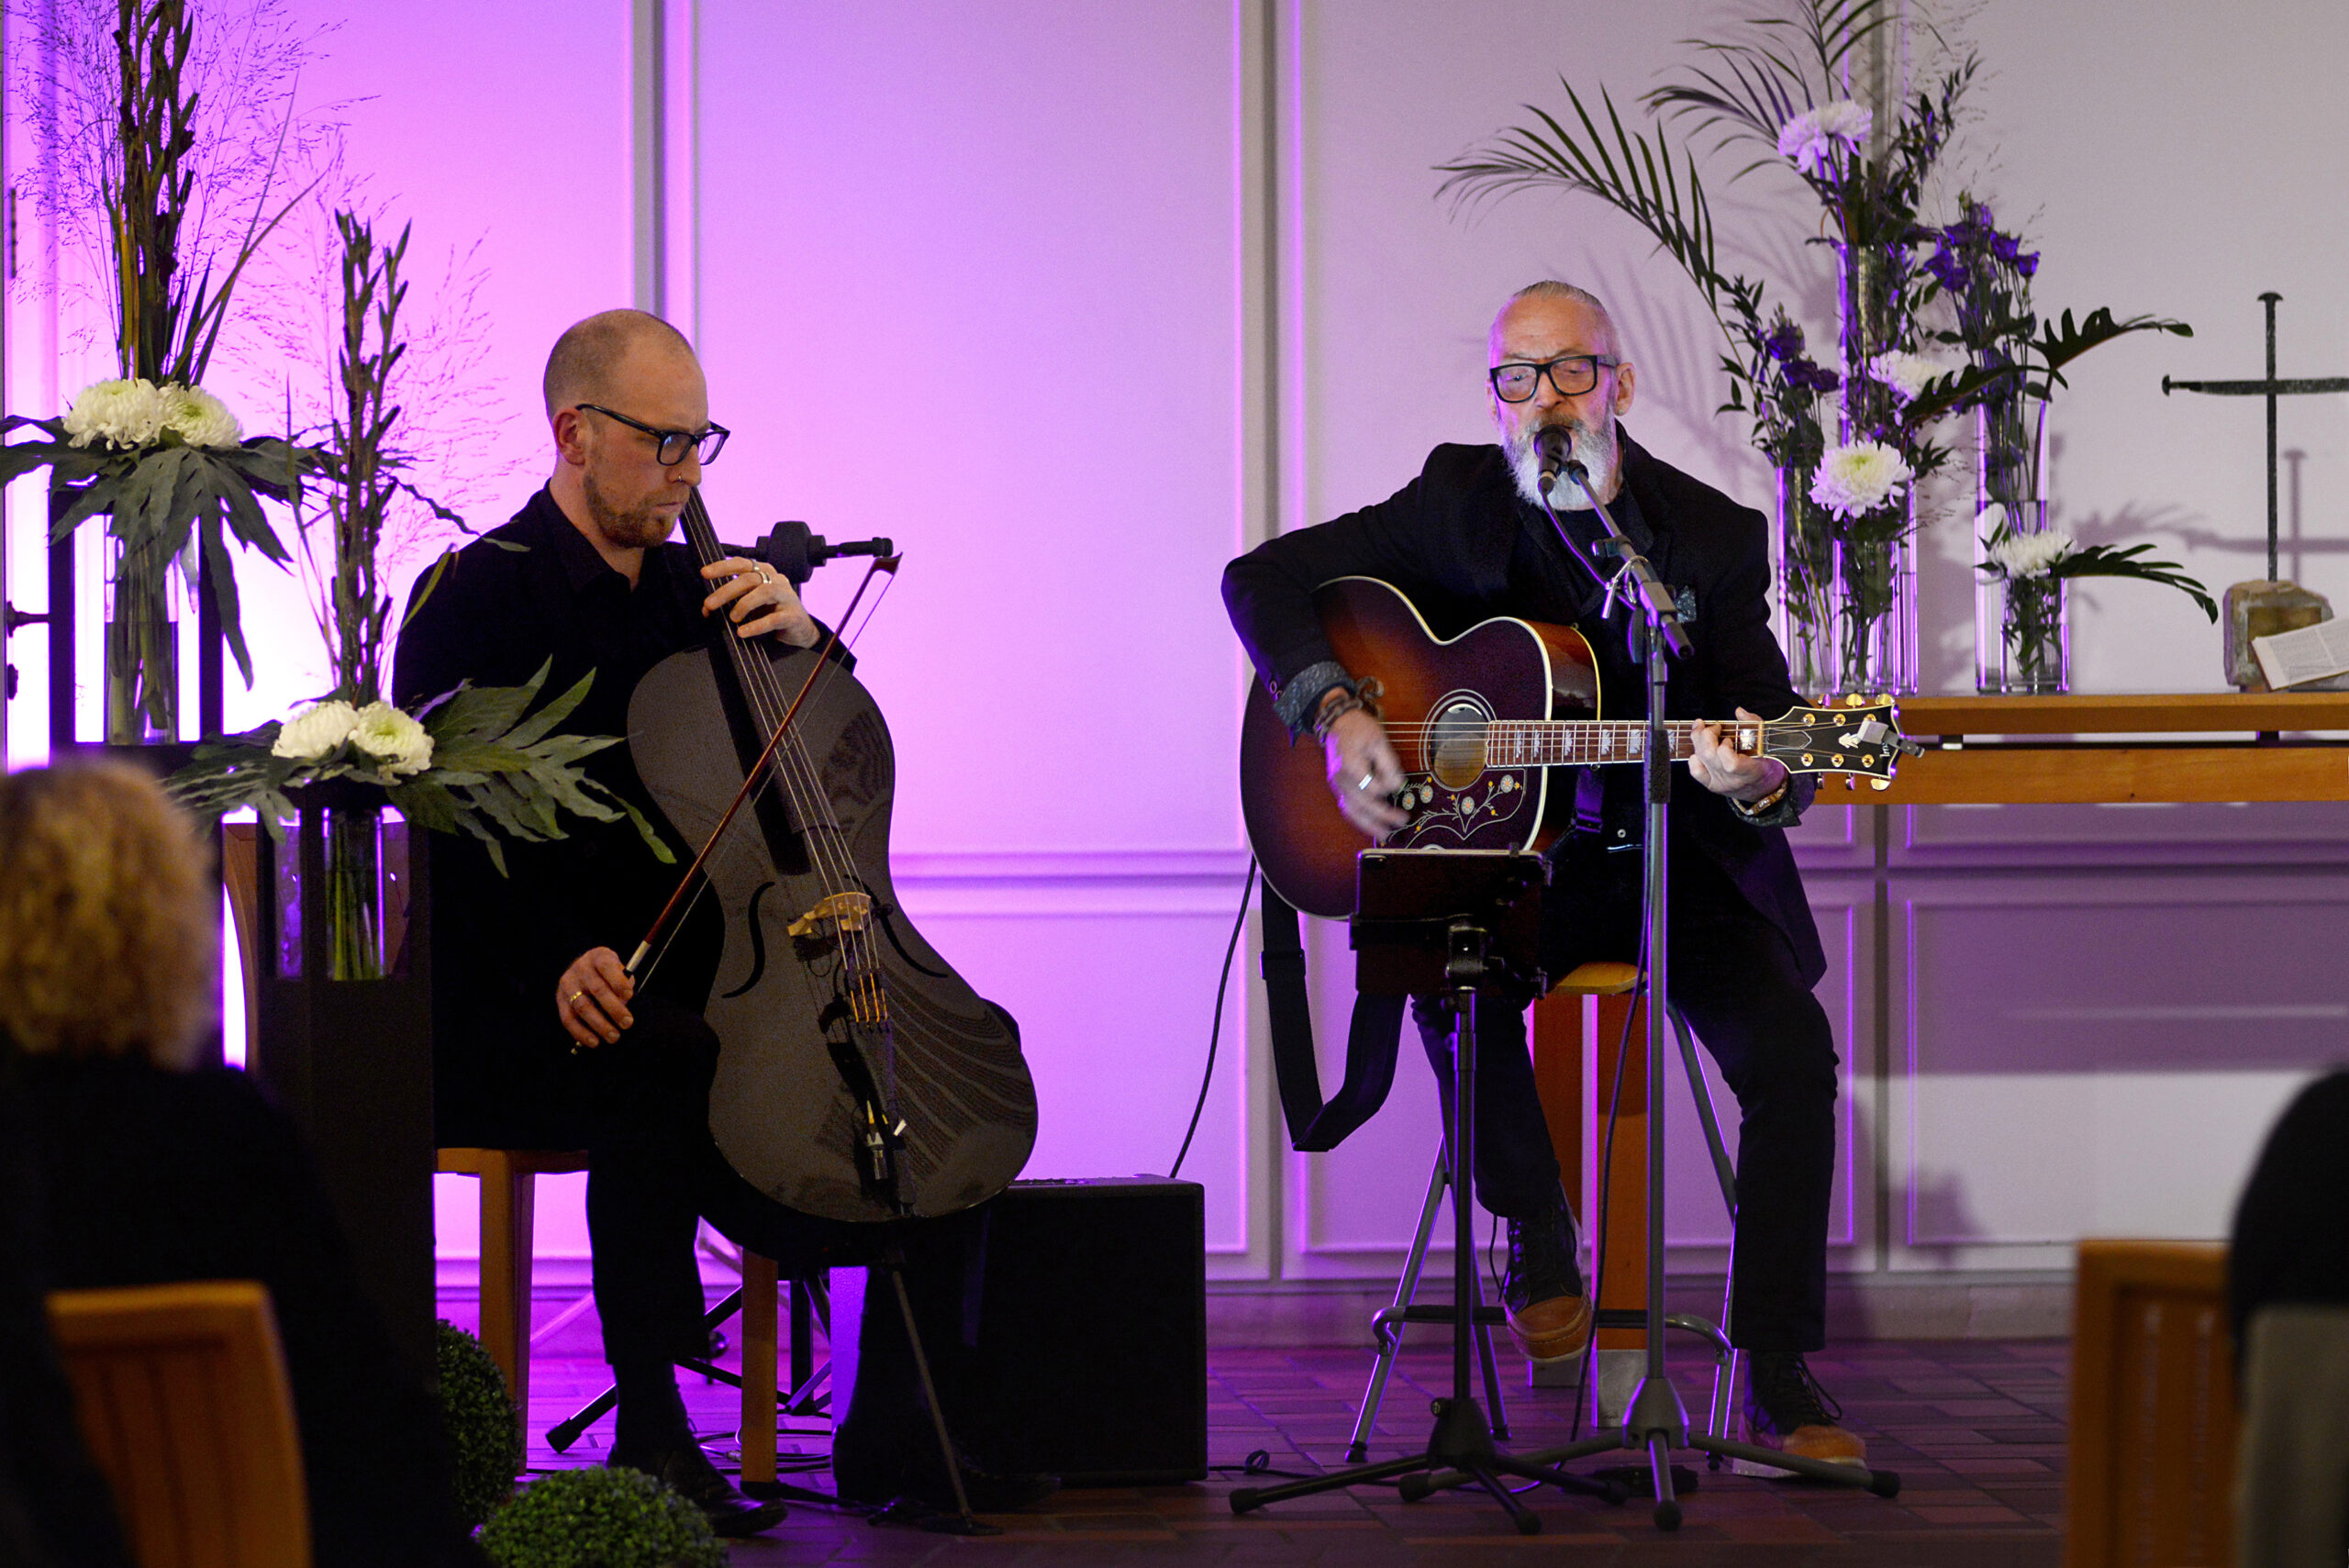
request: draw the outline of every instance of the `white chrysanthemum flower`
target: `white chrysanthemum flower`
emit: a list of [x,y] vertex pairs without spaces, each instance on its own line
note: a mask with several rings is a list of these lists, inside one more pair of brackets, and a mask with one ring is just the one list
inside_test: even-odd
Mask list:
[[1889,351],[1874,357],[1867,365],[1870,377],[1889,388],[1902,405],[1912,402],[1933,382],[1952,373],[1956,367],[1929,356],[1899,351]]
[[2010,580],[2046,576],[2072,550],[2075,541],[2068,532],[2052,529],[2041,532],[2013,534],[1988,546],[1988,556]]
[[1810,499],[1845,519],[1861,517],[1883,507],[1898,489],[1910,482],[1914,475],[1900,453],[1881,442],[1854,442],[1831,448],[1820,463],[1810,488]]
[[186,446],[199,448],[224,448],[238,445],[243,438],[239,423],[220,400],[200,388],[167,383],[161,390],[169,406],[168,426]]
[[1854,101],[1845,100],[1821,105],[1787,120],[1778,135],[1778,153],[1794,161],[1802,173],[1815,175],[1826,172],[1837,143],[1855,151],[1868,138],[1872,129],[1872,110]]
[[171,414],[171,402],[162,390],[142,378],[109,380],[92,384],[78,395],[62,422],[73,447],[86,447],[95,439],[118,448],[135,448],[151,443],[161,436]]
[[352,704],[338,700],[317,704],[290,718],[283,728],[272,748],[273,755],[314,762],[328,754],[351,736],[359,716]]
[[384,771],[396,776],[408,776],[429,768],[433,751],[433,740],[417,720],[380,699],[359,710],[350,737],[355,747],[384,763]]

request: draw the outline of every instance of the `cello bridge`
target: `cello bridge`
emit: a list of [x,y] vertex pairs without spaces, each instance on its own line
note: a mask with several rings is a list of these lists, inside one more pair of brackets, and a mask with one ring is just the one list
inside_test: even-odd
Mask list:
[[870,894],[858,891],[829,895],[811,909],[790,923],[786,930],[792,938],[806,937],[815,932],[820,925],[830,921],[840,931],[853,932],[864,930],[870,922],[873,906]]

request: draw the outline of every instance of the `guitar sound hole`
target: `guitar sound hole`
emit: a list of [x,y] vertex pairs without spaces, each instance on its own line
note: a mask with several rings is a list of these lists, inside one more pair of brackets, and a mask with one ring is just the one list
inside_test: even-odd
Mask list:
[[1432,719],[1429,758],[1429,773],[1448,789],[1457,791],[1473,784],[1484,773],[1486,759],[1486,741],[1487,719],[1482,710],[1462,702],[1440,710]]

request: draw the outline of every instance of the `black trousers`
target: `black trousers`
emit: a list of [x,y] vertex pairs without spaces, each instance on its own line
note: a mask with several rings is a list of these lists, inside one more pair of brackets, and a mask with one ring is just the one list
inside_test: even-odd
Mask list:
[[[1789,943],[1710,862],[1693,852],[1674,857],[1668,976],[1670,996],[1719,1065],[1741,1109],[1731,1340],[1742,1350],[1809,1351],[1823,1348],[1825,1253],[1833,1169],[1838,1064],[1827,1016],[1801,975]],[[1497,999],[1478,1006],[1475,1194],[1491,1213],[1518,1218],[1534,1214],[1557,1198],[1561,1173],[1536,1089],[1521,1008]],[[1641,903],[1634,856],[1595,854],[1562,866],[1543,910],[1544,968],[1554,978],[1588,961],[1632,962],[1639,956]],[[1443,1088],[1448,1126],[1452,1069],[1450,1014],[1430,996],[1412,1005],[1427,1053]],[[1690,1201],[1713,1202],[1709,1187]]]
[[[700,1014],[649,997],[633,1005],[636,1023],[618,1042],[551,1060],[551,1098],[564,1111],[588,1152],[587,1216],[593,1255],[593,1286],[608,1362],[705,1354],[704,1300],[694,1244],[703,1218],[738,1244],[774,1260],[786,1277],[832,1266],[863,1266],[901,1257],[941,1405],[952,1417],[972,1378],[966,1367],[978,1329],[973,1316],[984,1257],[985,1206],[965,1215],[889,1226],[843,1223],[801,1214],[764,1196],[727,1165],[707,1129],[708,1098],[719,1045]],[[943,1471],[895,1298],[877,1271],[860,1335],[860,1375],[838,1437],[834,1478],[846,1495],[885,1500],[916,1475]]]

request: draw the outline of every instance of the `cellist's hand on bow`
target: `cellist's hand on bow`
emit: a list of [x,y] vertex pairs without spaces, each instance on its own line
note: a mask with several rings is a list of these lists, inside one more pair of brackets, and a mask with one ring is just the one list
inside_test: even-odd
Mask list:
[[621,1031],[632,1026],[633,1017],[627,1005],[636,985],[614,950],[599,946],[580,956],[566,968],[557,986],[557,1013],[562,1025],[577,1045],[587,1047],[617,1042]]
[[822,633],[788,581],[765,564],[740,557],[727,557],[702,567],[702,575],[718,584],[702,604],[704,615],[725,611],[740,637],[747,639],[774,632],[794,647],[815,647]]

